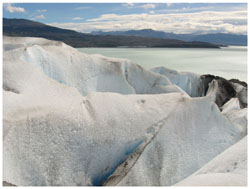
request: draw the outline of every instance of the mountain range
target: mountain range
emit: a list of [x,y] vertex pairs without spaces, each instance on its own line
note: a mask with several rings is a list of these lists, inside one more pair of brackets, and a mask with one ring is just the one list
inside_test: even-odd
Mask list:
[[189,42],[177,39],[162,38],[158,38],[151,36],[145,36],[121,35],[103,35],[103,33],[98,34],[94,33],[90,34],[82,33],[71,30],[58,28],[41,23],[29,20],[23,19],[13,19],[3,18],[3,35],[9,36],[24,37],[40,37],[53,40],[62,41],[69,45],[79,48],[82,47],[137,47],[163,47],[200,48],[219,48],[219,46],[211,43],[196,41],[189,41]]
[[155,38],[170,39],[174,39],[186,41],[195,41],[206,42],[221,45],[237,45],[246,46],[247,44],[247,35],[231,34],[227,33],[223,33],[203,34],[182,34],[168,33],[161,31],[157,31],[150,29],[141,29],[143,30],[138,30],[118,31],[112,31],[108,32],[98,31],[94,31],[90,34],[99,35],[116,35],[131,36],[150,37]]

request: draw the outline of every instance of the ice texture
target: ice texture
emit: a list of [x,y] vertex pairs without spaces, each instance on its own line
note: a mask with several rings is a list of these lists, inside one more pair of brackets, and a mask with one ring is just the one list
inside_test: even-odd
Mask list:
[[244,138],[220,154],[216,157],[194,174],[186,179],[175,185],[178,186],[247,186],[247,137]]
[[12,62],[16,62],[18,61],[27,63],[39,69],[49,77],[59,82],[75,88],[84,96],[91,92],[114,92],[122,94],[150,94],[172,92],[178,92],[182,91],[180,88],[170,82],[167,78],[163,76],[144,69],[140,66],[125,59],[109,58],[98,55],[89,55],[82,53],[75,49],[61,42],[58,42],[41,39],[41,41],[37,38],[14,38],[17,40],[14,40],[10,37],[4,37],[4,49],[8,48],[15,43],[16,47],[11,51],[9,50],[5,52],[5,57]]
[[[168,69],[164,67],[165,72],[149,71],[127,60],[106,57],[99,55],[86,55],[63,43],[39,38],[28,38],[4,37],[3,70],[3,181],[19,186],[90,186],[94,185],[159,186],[166,186],[173,185],[193,174],[225,150],[247,135],[247,108],[241,108],[237,97],[232,99],[224,105],[221,112],[213,100],[208,96],[192,98],[189,96],[198,96],[199,91],[198,87],[199,77],[193,73],[186,74],[175,72],[173,76],[166,74]],[[242,164],[239,168],[244,170],[246,165]],[[246,175],[240,178],[245,179]]]
[[193,97],[196,97],[203,96],[203,90],[200,85],[200,75],[198,74],[187,72],[180,72],[164,67],[154,67],[156,68],[152,68],[151,71],[166,76],[171,82],[173,84],[178,86],[182,89],[188,94]]

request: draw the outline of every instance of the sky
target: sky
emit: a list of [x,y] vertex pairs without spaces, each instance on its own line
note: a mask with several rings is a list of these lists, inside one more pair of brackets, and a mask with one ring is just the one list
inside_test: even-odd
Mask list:
[[3,18],[22,18],[41,22],[52,26],[79,31],[79,32],[88,33],[92,31],[120,31],[146,29],[150,29],[181,34],[186,33],[194,33],[198,34],[213,33],[224,33],[247,34],[247,3],[14,3],[3,3]]

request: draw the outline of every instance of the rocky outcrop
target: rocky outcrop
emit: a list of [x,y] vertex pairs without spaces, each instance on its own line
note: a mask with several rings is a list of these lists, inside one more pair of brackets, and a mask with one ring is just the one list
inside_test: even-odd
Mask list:
[[201,85],[203,89],[205,97],[206,96],[213,96],[213,99],[220,109],[226,102],[227,102],[232,98],[236,97],[239,99],[241,107],[243,108],[247,107],[247,84],[244,82],[237,80],[233,79],[231,80],[227,80],[221,77],[212,75],[203,75],[199,78],[201,78]]

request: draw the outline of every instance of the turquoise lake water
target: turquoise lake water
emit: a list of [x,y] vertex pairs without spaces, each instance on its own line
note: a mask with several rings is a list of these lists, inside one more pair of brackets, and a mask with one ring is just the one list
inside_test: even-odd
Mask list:
[[247,82],[247,47],[241,47],[232,46],[228,47],[224,47],[220,49],[194,48],[79,48],[78,50],[85,53],[90,54],[100,54],[106,56],[120,58],[124,58],[129,59],[147,69],[154,67],[160,66],[164,66],[168,68],[180,71],[184,71],[193,72],[201,74],[211,74],[221,76],[228,79],[234,78],[242,80]]

